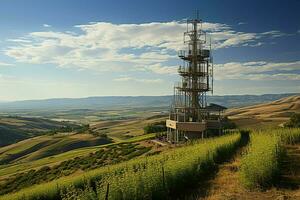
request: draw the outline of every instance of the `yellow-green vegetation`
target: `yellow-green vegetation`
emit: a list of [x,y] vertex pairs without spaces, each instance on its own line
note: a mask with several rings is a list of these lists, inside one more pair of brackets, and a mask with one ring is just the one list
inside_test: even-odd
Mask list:
[[70,128],[77,128],[81,126],[77,125],[67,122],[59,122],[47,119],[34,117],[29,117],[7,116],[0,116],[0,147],[11,144],[15,143],[22,140],[36,136],[43,135],[50,132],[50,131],[64,129],[67,127]]
[[164,121],[159,121],[161,122],[151,123],[153,124],[148,124],[148,125],[144,127],[144,132],[147,133],[152,133],[165,132],[167,131],[166,122]]
[[124,144],[112,145],[102,148],[95,153],[91,153],[87,156],[83,157],[78,157],[63,162],[57,165],[51,167],[45,166],[38,170],[31,170],[27,172],[23,173],[19,173],[9,177],[4,180],[0,184],[0,195],[19,190],[26,187],[45,182],[48,182],[55,179],[72,174],[78,171],[86,171],[107,165],[117,163],[128,160],[141,155],[149,151],[152,147],[146,147],[131,143],[122,143]]
[[[158,122],[165,121],[166,117],[164,116],[160,116],[154,117],[156,116],[146,117],[143,116],[135,119],[118,120],[114,121],[100,121],[96,123],[91,124],[90,129],[97,134],[107,134],[108,137],[113,139],[114,141],[119,142],[127,139],[145,134],[144,127],[145,127],[150,124],[154,124]],[[151,132],[146,132],[149,133]]]
[[0,164],[10,164],[15,162],[20,163],[29,162],[43,158],[55,155],[75,149],[83,147],[94,146],[106,144],[111,143],[111,140],[109,138],[101,137],[94,136],[90,134],[76,134],[64,134],[46,135],[32,138],[6,147],[0,148]]
[[[90,129],[92,134],[83,134],[61,133],[50,135],[46,131],[45,135],[34,137],[0,148],[0,180],[12,174],[30,170],[33,169],[38,169],[46,165],[50,166],[59,164],[60,162],[80,156],[84,156],[89,154],[98,150],[109,142],[113,142],[116,144],[124,142],[134,142],[155,137],[155,134],[144,134],[143,128],[148,124],[163,120],[164,116],[158,115],[150,112],[144,116],[144,110],[137,110],[135,114],[136,118],[124,119],[113,121],[98,121],[91,124]],[[54,127],[50,130],[56,130],[63,125],[66,125],[67,122],[59,122],[48,120],[43,120],[36,118],[30,118],[30,120],[39,123],[43,123],[49,127],[51,126],[45,122],[52,122],[58,125]],[[2,117],[0,121],[11,122],[13,120],[18,122],[18,128],[24,128],[24,119],[8,118]],[[33,124],[26,123],[34,128]],[[105,135],[108,137],[101,137]]]
[[[20,163],[5,165],[0,165],[0,177],[2,176],[6,176],[24,171],[27,171],[33,169],[37,169],[42,167],[46,165],[50,166],[59,164],[60,162],[78,157],[85,156],[89,154],[98,151],[100,147],[101,148],[106,147],[117,144],[133,142],[136,142],[153,138],[155,137],[155,136],[154,132],[153,134],[147,134],[135,137],[115,143],[111,143],[107,144],[88,147],[85,147],[72,150],[62,153],[48,157],[47,157],[33,161],[28,162]],[[17,146],[16,148],[21,148],[29,142],[23,143],[23,140],[21,147]],[[40,138],[36,140],[39,140],[39,141],[46,136],[43,136]],[[48,137],[56,137],[54,136],[47,136]],[[87,137],[86,134],[85,137]]]
[[294,113],[291,117],[289,121],[283,126],[288,127],[300,128],[300,113]]
[[164,199],[168,196],[177,192],[181,189],[188,187],[196,183],[201,177],[205,177],[213,167],[214,163],[222,159],[227,158],[233,154],[240,144],[241,140],[241,136],[237,133],[216,138],[197,141],[183,147],[170,150],[157,155],[135,159],[108,167],[104,167],[90,171],[81,175],[66,177],[48,183],[42,184],[25,189],[13,194],[3,195],[0,199],[7,199],[11,200],[18,199],[68,199],[76,196],[80,199],[84,199],[90,197],[94,197],[98,199],[135,199]]
[[242,183],[248,188],[252,188],[263,187],[269,186],[275,183],[278,178],[280,167],[281,162],[284,151],[283,144],[289,143],[300,142],[300,129],[278,129],[276,130],[266,130],[259,132],[255,132],[251,134],[250,139],[251,143],[246,154],[242,157],[241,164],[241,169],[240,174]]

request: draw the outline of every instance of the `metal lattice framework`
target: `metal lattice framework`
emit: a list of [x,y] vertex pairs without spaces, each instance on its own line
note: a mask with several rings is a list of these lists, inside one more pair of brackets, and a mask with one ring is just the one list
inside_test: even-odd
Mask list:
[[184,35],[184,44],[186,45],[186,49],[178,52],[178,55],[183,64],[179,67],[178,72],[181,77],[181,81],[174,86],[174,97],[169,118],[166,122],[167,130],[167,140],[176,143],[180,141],[195,138],[204,137],[213,134],[222,134],[222,117],[221,113],[227,108],[216,104],[207,105],[206,96],[208,92],[213,92],[213,65],[211,51],[211,42],[207,42],[206,34],[202,29],[202,21],[198,19],[187,20],[187,29]]
[[206,98],[206,93],[213,90],[213,68],[210,44],[207,43],[206,38],[206,33],[202,29],[202,21],[198,19],[194,19],[192,20],[187,20],[187,29],[184,35],[184,43],[187,48],[178,52],[178,56],[182,59],[183,63],[179,68],[178,72],[181,77],[181,82],[177,83],[174,88],[174,101],[171,108],[170,119],[182,122],[200,122],[208,118],[208,112],[204,111],[207,105]]

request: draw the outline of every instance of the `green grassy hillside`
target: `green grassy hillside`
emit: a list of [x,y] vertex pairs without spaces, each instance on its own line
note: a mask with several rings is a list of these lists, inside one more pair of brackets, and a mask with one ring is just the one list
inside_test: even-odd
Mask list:
[[[77,197],[84,199],[87,196],[97,190],[97,194],[93,194],[95,198],[98,194],[100,199],[104,199],[106,193],[110,197],[107,199],[144,199],[148,197],[159,197],[163,198],[168,196],[177,192],[188,184],[192,184],[196,182],[213,168],[214,163],[230,156],[240,144],[241,139],[238,134],[231,135],[200,141],[183,147],[170,150],[160,154],[131,160],[107,167],[103,167],[83,173],[66,177],[50,182],[27,188],[11,195],[4,195],[0,199],[16,199],[20,198],[29,199],[61,199],[73,194]],[[109,183],[109,193],[107,188]]]
[[141,116],[137,118],[131,119],[121,120],[107,121],[103,121],[92,123],[90,127],[92,131],[97,133],[101,135],[102,134],[107,134],[107,136],[115,140],[116,141],[121,141],[129,139],[133,137],[140,136],[144,134],[144,127],[150,124],[152,124],[156,122],[161,122],[166,120],[168,116],[164,115],[154,115],[150,116]]
[[[14,176],[0,183],[0,194],[4,194],[0,198],[4,200],[23,199],[33,200],[37,199],[54,200],[81,199],[198,199],[196,195],[199,187],[206,191],[213,186],[207,184],[206,179],[213,179],[218,168],[224,161],[231,162],[233,155],[240,151],[241,159],[241,167],[236,168],[232,167],[228,169],[239,174],[240,178],[237,183],[241,187],[245,187],[243,190],[245,194],[242,199],[256,195],[254,199],[264,199],[259,195],[266,194],[260,189],[264,189],[268,186],[276,187],[281,192],[286,191],[275,184],[281,175],[282,170],[286,170],[281,165],[285,156],[285,144],[295,145],[300,139],[299,129],[291,129],[283,128],[251,133],[249,138],[249,131],[243,131],[239,134],[235,133],[223,136],[195,141],[164,151],[157,155],[147,154],[151,147],[146,147],[139,144],[127,143],[106,145],[88,156],[75,158],[51,167],[44,167],[38,170],[34,170]],[[254,187],[257,191],[246,190],[249,186]],[[297,183],[297,175],[293,174],[293,179]],[[146,156],[139,156],[146,153]],[[270,199],[275,199],[273,195]],[[102,167],[108,165],[110,167]]]
[[60,134],[39,136],[19,142],[15,144],[0,148],[0,164],[5,164],[20,163],[29,162],[62,153],[75,149],[83,147],[94,146],[110,143],[111,139],[90,135],[92,134],[76,134]]
[[50,166],[58,164],[63,161],[80,156],[84,156],[94,152],[104,145],[111,143],[133,142],[153,137],[155,134],[149,134],[145,135],[143,128],[149,124],[157,122],[164,121],[166,117],[163,115],[157,115],[156,113],[144,116],[140,114],[138,118],[122,120],[99,121],[91,123],[89,130],[82,134],[78,134],[62,133],[50,135],[43,135],[24,140],[17,143],[0,148],[0,180],[14,173],[37,169],[46,165]]
[[42,135],[46,133],[51,131],[60,129],[60,128],[68,126],[75,127],[76,125],[65,122],[60,122],[47,119],[39,118],[32,118],[13,116],[4,116],[0,117],[0,147],[18,142],[19,141],[36,136]]
[[[0,181],[14,174],[31,170],[35,170],[47,165],[48,166],[52,166],[57,165],[62,162],[71,159],[78,157],[86,156],[97,151],[101,148],[122,143],[129,143],[136,142],[153,138],[156,134],[146,134],[148,135],[143,135],[120,141],[115,143],[103,144],[96,146],[83,147],[75,149],[54,155],[37,159],[36,160],[32,159],[37,155],[43,154],[44,149],[39,150],[21,158],[20,158],[14,162],[13,161],[9,164],[0,165]],[[29,142],[27,141],[21,141],[21,146],[15,145],[11,145],[11,147],[16,147],[9,150],[9,153],[14,154],[27,149],[27,145],[23,145]],[[45,136],[41,137],[38,137],[31,141],[31,146],[35,145],[40,142],[45,140]],[[1,155],[5,157],[5,152],[8,153],[8,147],[0,148]],[[1,160],[4,157],[0,157]]]
[[112,164],[128,160],[141,155],[149,151],[152,147],[145,147],[136,143],[121,143],[119,144],[111,145],[100,148],[95,152],[85,156],[78,157],[64,161],[51,167],[45,166],[37,170],[33,169],[27,172],[19,173],[9,177],[5,178],[0,184],[0,195],[25,188],[30,186],[34,184],[38,184],[56,179],[65,176],[76,173],[80,173],[103,166]]

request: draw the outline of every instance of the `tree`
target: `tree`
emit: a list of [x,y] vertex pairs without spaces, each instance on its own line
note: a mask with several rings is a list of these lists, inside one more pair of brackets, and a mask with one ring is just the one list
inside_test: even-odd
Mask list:
[[236,124],[226,116],[226,118],[225,116],[223,120],[222,121],[224,130],[225,129],[233,129],[237,128]]
[[162,122],[157,122],[152,124],[148,124],[148,125],[144,127],[144,132],[145,134],[152,133],[163,132],[167,130],[165,123],[165,121],[160,121]]
[[294,128],[299,128],[300,126],[300,113],[294,113],[290,118],[290,119],[285,125],[285,127]]

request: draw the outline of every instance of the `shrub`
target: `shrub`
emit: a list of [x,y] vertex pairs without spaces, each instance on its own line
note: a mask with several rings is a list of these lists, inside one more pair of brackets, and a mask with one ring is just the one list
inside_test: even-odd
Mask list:
[[225,129],[236,129],[237,127],[235,123],[227,117],[223,117],[225,118],[222,120],[224,130]]
[[290,118],[290,119],[285,125],[285,127],[294,128],[300,128],[300,113],[294,113]]
[[165,126],[165,121],[161,121],[161,122],[154,123],[152,124],[148,124],[148,125],[144,127],[144,132],[145,134],[152,133],[163,132],[167,131],[166,124]]

